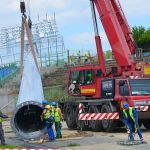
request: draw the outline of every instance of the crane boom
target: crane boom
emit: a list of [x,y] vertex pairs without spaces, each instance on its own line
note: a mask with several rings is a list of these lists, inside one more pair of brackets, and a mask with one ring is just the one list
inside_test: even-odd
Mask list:
[[116,16],[121,27],[125,37],[127,43],[130,50],[131,54],[135,54],[135,51],[137,48],[136,44],[133,38],[131,30],[129,26],[126,18],[123,11],[121,6],[119,0],[111,0],[112,5],[115,11]]
[[[132,55],[133,51],[134,53],[134,48],[131,48],[130,43],[132,43],[131,41],[134,41],[129,33],[130,33],[130,30],[125,18],[122,14],[121,10],[119,7],[118,3],[114,0],[92,0],[94,3],[97,9],[101,21],[105,31],[110,44],[112,49],[112,51],[117,62],[118,66],[122,73],[125,70],[130,70],[128,71],[135,70],[135,61]],[[121,19],[124,23],[122,26],[121,23]],[[127,42],[130,38],[130,41],[129,43]]]

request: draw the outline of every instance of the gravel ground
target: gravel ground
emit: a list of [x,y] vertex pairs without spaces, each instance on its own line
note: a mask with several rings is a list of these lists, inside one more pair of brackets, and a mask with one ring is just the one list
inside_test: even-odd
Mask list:
[[[69,130],[66,125],[64,121],[62,130],[63,138],[58,140],[56,140],[53,142],[43,142],[42,144],[34,143],[29,143],[21,140],[17,138],[15,134],[13,133],[11,129],[8,121],[3,123],[4,127],[6,140],[7,144],[16,145],[23,148],[50,148],[54,149],[63,148],[69,149],[70,148],[71,150],[75,149],[86,150],[109,150],[113,148],[113,149],[118,150],[149,150],[150,148],[150,130],[142,129],[144,138],[147,143],[148,144],[143,144],[130,146],[126,146],[118,145],[117,143],[118,141],[127,140],[127,135],[124,129],[119,129],[116,131],[111,133],[101,132],[94,132],[88,131],[80,132],[76,130]],[[137,135],[135,137],[138,141],[138,135]]]

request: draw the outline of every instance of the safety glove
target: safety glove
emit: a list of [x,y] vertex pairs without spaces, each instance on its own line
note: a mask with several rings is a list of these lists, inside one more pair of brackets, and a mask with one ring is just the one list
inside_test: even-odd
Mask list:
[[135,124],[135,132],[136,134],[138,127],[139,129],[138,121],[136,121]]
[[130,130],[128,126],[126,124],[126,129],[128,134],[130,134]]
[[60,123],[60,128],[62,128],[62,123]]
[[61,119],[62,123],[64,120],[64,116],[62,114]]
[[41,121],[43,121],[43,116],[41,114],[40,119],[41,117]]
[[127,133],[130,134],[130,130],[128,129],[127,128]]

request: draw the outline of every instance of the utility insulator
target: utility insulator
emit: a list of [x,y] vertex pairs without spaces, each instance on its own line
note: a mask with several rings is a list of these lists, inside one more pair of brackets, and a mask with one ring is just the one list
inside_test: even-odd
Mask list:
[[30,18],[28,20],[28,25],[30,30],[31,30],[32,24],[32,22]]
[[20,3],[20,7],[21,13],[25,14],[24,13],[26,12],[25,3],[26,2],[22,1]]

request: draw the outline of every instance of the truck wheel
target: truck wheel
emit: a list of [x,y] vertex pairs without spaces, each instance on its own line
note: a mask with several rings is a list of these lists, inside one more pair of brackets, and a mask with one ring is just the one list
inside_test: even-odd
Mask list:
[[88,121],[79,121],[79,129],[82,131],[87,131],[89,129],[88,126]]
[[75,113],[73,107],[69,105],[67,105],[65,111],[65,117],[66,123],[69,129],[70,128],[71,129],[76,128],[77,124],[76,126]]
[[126,125],[122,122],[124,121],[118,120],[116,124],[117,126],[117,127],[121,128],[125,126]]
[[[77,106],[76,110],[75,115],[76,113],[76,119],[75,117],[76,120],[77,128],[82,131],[84,131],[88,130],[88,121],[84,121],[78,120],[79,116],[78,117],[79,112],[79,108]],[[85,113],[85,111],[83,108],[83,113]]]
[[146,119],[148,120],[143,120],[143,124],[145,128],[150,129],[150,119]]
[[78,119],[79,117],[79,109],[80,108],[76,107],[75,115],[76,117],[75,118],[77,126],[77,128],[79,128],[80,122]]
[[[98,132],[96,131],[101,131],[102,129],[102,121],[100,120],[90,120],[89,123],[89,127],[93,128],[92,129],[92,130]],[[89,113],[99,113],[99,111],[97,107],[95,106],[90,106],[89,111]]]
[[[116,122],[113,120],[102,120],[102,126],[105,131],[110,132],[108,131],[113,131],[114,130],[116,126]],[[102,113],[109,113],[113,112],[110,107],[109,105],[105,104],[103,104],[101,110]]]

